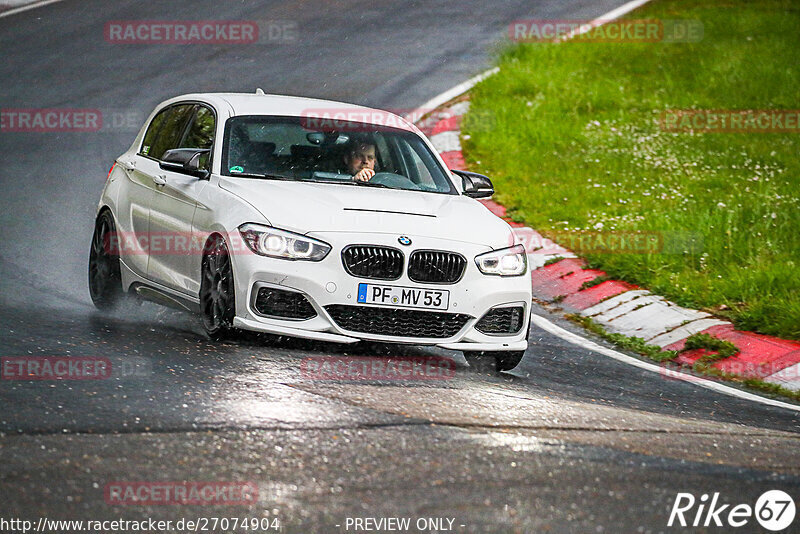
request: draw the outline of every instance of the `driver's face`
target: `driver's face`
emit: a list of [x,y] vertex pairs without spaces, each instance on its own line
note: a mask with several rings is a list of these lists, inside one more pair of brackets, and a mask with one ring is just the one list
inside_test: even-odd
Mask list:
[[370,169],[374,170],[376,161],[375,148],[373,145],[359,145],[352,150],[344,159],[350,173],[354,175],[363,169]]

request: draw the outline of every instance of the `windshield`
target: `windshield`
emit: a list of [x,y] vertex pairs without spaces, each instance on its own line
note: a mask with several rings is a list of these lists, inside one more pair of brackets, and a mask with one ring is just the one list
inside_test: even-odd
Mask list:
[[328,129],[298,117],[239,116],[229,119],[226,124],[222,160],[222,175],[237,177],[277,179],[379,187],[437,193],[458,194],[439,163],[422,139],[414,133],[398,129],[362,123],[338,121]]

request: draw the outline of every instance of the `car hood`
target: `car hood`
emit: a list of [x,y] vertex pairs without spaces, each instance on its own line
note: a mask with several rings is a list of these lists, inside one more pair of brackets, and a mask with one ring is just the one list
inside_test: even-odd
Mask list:
[[514,244],[510,226],[477,201],[466,196],[416,192],[331,184],[320,184],[254,179],[220,177],[220,187],[241,198],[256,208],[272,226],[304,234],[327,232],[367,232],[422,236],[459,241],[500,248]]

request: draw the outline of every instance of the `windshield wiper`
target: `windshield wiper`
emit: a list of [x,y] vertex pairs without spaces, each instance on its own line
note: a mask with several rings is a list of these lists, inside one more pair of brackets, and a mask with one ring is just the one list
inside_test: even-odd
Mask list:
[[338,180],[306,178],[293,178],[281,175],[246,173],[236,173],[231,177],[241,177],[288,181],[294,181],[312,183],[318,183],[368,187],[394,189],[399,189],[382,184],[351,180]]
[[340,185],[359,186],[374,187],[379,188],[398,189],[387,186],[383,184],[366,182],[353,180],[336,180],[316,179],[310,178],[312,179],[300,179],[300,181],[314,183],[320,183]]
[[299,181],[313,183],[338,184],[336,185],[355,185],[352,180],[343,180],[327,179],[305,178],[301,178],[297,180]]
[[289,181],[293,181],[293,179],[289,177],[280,175],[266,174],[244,173],[238,173],[230,175],[232,177],[242,177],[264,179],[276,180]]
[[354,185],[369,187],[385,188],[392,189],[397,189],[399,188],[395,188],[385,185],[386,184],[375,183],[360,181],[353,181]]

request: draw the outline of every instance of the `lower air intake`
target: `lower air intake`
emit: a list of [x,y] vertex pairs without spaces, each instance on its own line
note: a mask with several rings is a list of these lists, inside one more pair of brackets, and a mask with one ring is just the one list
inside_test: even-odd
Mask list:
[[485,334],[513,334],[519,332],[524,322],[524,308],[520,306],[518,307],[513,307],[493,308],[482,317],[475,326],[476,329]]
[[300,320],[314,318],[317,314],[313,307],[306,297],[301,293],[266,287],[261,287],[258,291],[254,304],[255,310],[261,315],[273,317]]
[[330,305],[325,308],[337,325],[343,329],[355,332],[389,336],[424,338],[448,338],[457,334],[472,317],[465,314],[458,314],[400,309],[343,305]]

